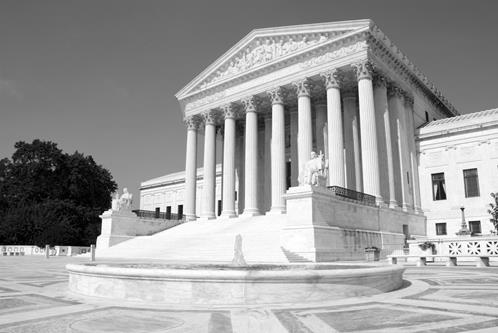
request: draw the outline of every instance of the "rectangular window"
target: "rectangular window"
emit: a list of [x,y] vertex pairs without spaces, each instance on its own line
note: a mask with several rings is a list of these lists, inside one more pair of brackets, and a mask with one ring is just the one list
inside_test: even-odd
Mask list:
[[425,112],[425,118],[426,122],[429,122],[429,114],[426,110]]
[[446,200],[446,193],[445,182],[444,173],[431,174],[432,178],[433,199],[434,201],[439,200]]
[[447,235],[446,224],[447,223],[436,223],[436,235]]
[[469,228],[472,235],[475,234],[481,234],[481,225],[480,221],[469,221]]
[[181,220],[183,217],[183,205],[178,205],[178,220]]
[[222,212],[222,200],[218,200],[218,214],[216,215],[220,216]]
[[166,219],[170,220],[171,218],[171,206],[167,206],[166,209]]
[[465,197],[476,197],[480,196],[479,191],[478,172],[476,168],[472,169],[463,170],[464,181],[465,191]]
[[155,218],[159,218],[160,214],[160,207],[156,207],[155,210]]

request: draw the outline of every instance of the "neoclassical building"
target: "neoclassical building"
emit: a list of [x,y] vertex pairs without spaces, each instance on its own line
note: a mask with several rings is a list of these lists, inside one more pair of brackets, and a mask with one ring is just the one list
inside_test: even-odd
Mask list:
[[[233,217],[238,215],[281,214],[286,212],[285,192],[289,187],[298,185],[298,178],[312,151],[323,152],[328,163],[328,186],[336,186],[375,196],[377,205],[416,214],[422,213],[414,130],[429,120],[456,116],[457,112],[441,93],[370,19],[254,30],[235,45],[176,94],[185,118],[187,134],[184,206],[183,210],[189,219],[211,219],[216,217],[216,155],[222,153],[222,217]],[[200,208],[197,202],[197,149],[204,149],[203,167],[204,171]],[[216,151],[216,132],[223,133],[223,151]],[[235,208],[236,194],[240,205]]]
[[[363,259],[365,248],[379,247],[382,256],[402,250],[409,242],[408,237],[452,237],[458,228],[460,208],[465,207],[474,232],[491,227],[485,213],[490,193],[497,186],[495,174],[498,163],[498,113],[494,110],[461,116],[434,85],[371,20],[359,20],[253,30],[176,94],[186,126],[186,157],[185,172],[168,175],[144,182],[141,188],[141,209],[153,211],[158,215],[163,211],[185,215],[189,223],[166,224],[141,217],[151,217],[150,211],[139,215],[112,211],[105,213],[98,248],[103,257],[127,257],[218,262],[230,262],[233,258],[234,241],[242,236],[244,256],[250,262],[325,261]],[[317,162],[318,184],[308,184],[310,164]],[[447,245],[443,252],[449,249],[452,239],[435,241]],[[321,157],[310,161],[313,151]]]

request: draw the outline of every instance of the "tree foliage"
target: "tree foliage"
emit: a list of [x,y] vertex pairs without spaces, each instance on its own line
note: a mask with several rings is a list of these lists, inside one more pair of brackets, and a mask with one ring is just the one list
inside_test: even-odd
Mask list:
[[496,231],[498,232],[498,193],[492,193],[490,194],[494,201],[494,203],[490,203],[490,209],[488,209],[488,213],[492,216],[491,221],[493,224]]
[[76,152],[70,155],[59,149],[54,142],[35,140],[31,143],[17,142],[11,159],[0,159],[0,243],[18,244],[55,245],[87,245],[94,242],[100,231],[100,223],[99,214],[109,208],[111,203],[111,193],[118,188],[109,171],[94,162],[92,157]]

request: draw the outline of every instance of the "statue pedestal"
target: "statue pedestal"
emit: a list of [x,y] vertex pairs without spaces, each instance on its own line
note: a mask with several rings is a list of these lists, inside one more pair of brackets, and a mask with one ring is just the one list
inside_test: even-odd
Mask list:
[[129,210],[116,211],[111,209],[104,212],[100,217],[102,220],[101,233],[97,238],[97,249],[105,249],[122,242],[134,238],[137,234],[136,227],[139,219],[134,213]]
[[371,205],[338,196],[326,187],[307,185],[292,187],[286,192],[285,196],[287,203],[287,219],[281,235],[281,244],[284,249],[293,254],[314,262],[342,260],[365,260],[365,248],[375,247],[381,250],[380,256],[384,256],[397,249],[402,249],[404,242],[403,225],[407,225],[412,235],[425,235],[425,217],[419,215]]

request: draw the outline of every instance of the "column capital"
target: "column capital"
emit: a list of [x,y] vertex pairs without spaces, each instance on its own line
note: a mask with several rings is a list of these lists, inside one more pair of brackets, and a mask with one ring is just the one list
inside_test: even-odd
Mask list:
[[216,125],[217,119],[217,114],[215,111],[211,110],[206,112],[201,115],[204,121],[205,125]]
[[402,98],[406,95],[405,94],[404,90],[395,84],[393,83],[387,85],[387,93],[389,98],[395,97]]
[[335,68],[326,72],[320,73],[320,75],[323,79],[325,84],[326,89],[329,89],[334,88],[338,89],[340,88],[341,80],[338,69]]
[[201,120],[198,116],[194,115],[195,116],[192,116],[184,118],[184,122],[187,128],[187,130],[196,130],[198,129],[201,122]]
[[351,65],[353,68],[356,75],[358,81],[365,79],[372,80],[373,72],[374,67],[372,62],[370,60],[366,59],[352,64]]
[[250,97],[246,97],[241,100],[243,106],[246,113],[253,112],[257,112],[257,108],[258,100],[254,97],[256,96],[248,96]]
[[406,107],[412,108],[414,104],[414,99],[409,93],[405,92],[404,97],[404,103]]
[[221,108],[223,115],[224,119],[235,119],[237,116],[237,110],[230,102],[229,104],[223,105]]
[[297,81],[293,82],[293,84],[296,89],[298,97],[305,96],[310,97],[311,93],[311,84],[308,78],[304,78]]
[[281,86],[267,91],[268,96],[269,95],[272,106],[274,104],[283,104],[284,92]]
[[373,81],[374,87],[382,87],[387,88],[389,81],[387,77],[382,73],[376,71],[373,75]]

